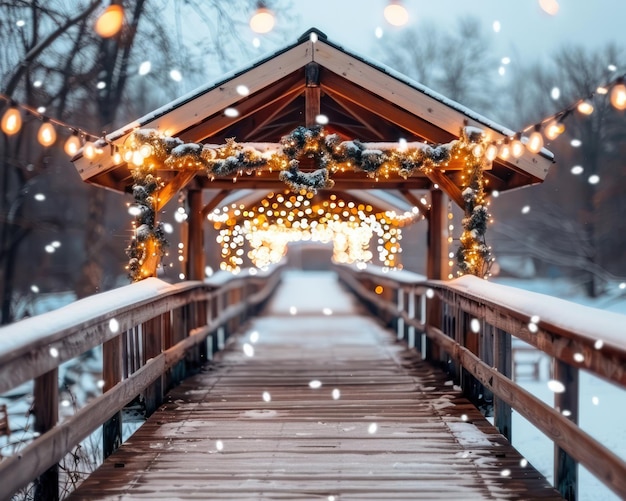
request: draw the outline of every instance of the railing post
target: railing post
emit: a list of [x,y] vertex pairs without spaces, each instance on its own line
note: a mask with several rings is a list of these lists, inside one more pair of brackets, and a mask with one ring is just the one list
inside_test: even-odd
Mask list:
[[[560,393],[555,393],[555,408],[560,412],[568,411],[570,420],[578,425],[578,420],[579,372],[577,368],[558,360],[554,360],[553,379],[561,382],[565,386],[565,391]],[[578,479],[577,462],[561,448],[555,445],[554,462],[554,472],[555,486],[562,496],[569,501],[574,501],[578,499]]]
[[[57,424],[58,418],[58,368],[56,368],[35,379],[34,388],[34,409],[35,419],[34,428],[36,432],[43,434],[51,429]],[[37,501],[46,501],[50,500],[55,501],[59,499],[59,467],[56,463],[35,480],[35,492],[34,499]]]
[[[148,321],[142,326],[144,347],[144,364],[149,360],[160,354],[162,349],[162,340],[161,317],[159,316]],[[145,391],[145,404],[147,416],[150,416],[161,404],[163,400],[163,391],[162,378],[158,377]]]
[[[510,379],[512,372],[511,339],[511,335],[506,331],[499,329],[495,329],[493,340],[494,366],[502,375]],[[503,436],[505,436],[511,443],[512,437],[512,414],[511,407],[499,398],[494,395],[494,424]]]
[[405,293],[401,285],[399,283],[397,291],[397,308],[398,312],[397,321],[397,339],[402,340],[405,334],[405,329],[404,318],[401,316],[404,311],[405,307],[405,303],[404,298]]
[[[408,309],[407,314],[410,319],[415,319],[415,315],[416,305],[415,306],[416,299],[415,292],[414,288],[411,288],[408,294]],[[409,348],[413,348],[416,346],[415,337],[415,328],[413,325],[409,325],[407,330],[408,344]]]
[[[122,334],[103,343],[103,382],[104,380],[103,393],[114,387],[122,378],[122,358],[123,354],[122,341]],[[112,417],[103,424],[103,458],[105,459],[115,451],[122,444],[122,412],[116,412]],[[132,332],[128,334],[132,335]]]

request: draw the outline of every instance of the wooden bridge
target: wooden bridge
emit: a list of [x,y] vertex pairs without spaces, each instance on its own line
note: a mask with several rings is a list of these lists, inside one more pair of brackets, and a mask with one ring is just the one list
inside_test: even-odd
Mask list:
[[[314,28],[287,47],[118,129],[72,159],[84,181],[134,195],[135,230],[127,269],[138,283],[81,300],[57,311],[0,329],[0,395],[33,380],[34,439],[24,448],[0,462],[0,499],[30,491],[37,500],[57,500],[68,474],[58,464],[97,430],[102,430],[103,465],[70,495],[74,499],[453,499],[577,499],[580,463],[622,498],[626,498],[626,462],[578,427],[578,373],[581,369],[626,388],[626,355],[622,317],[503,287],[469,276],[445,282],[454,275],[450,262],[452,201],[463,214],[459,265],[469,274],[481,275],[490,262],[484,239],[489,194],[542,182],[554,160],[550,151],[527,149],[516,133],[393,71],[346,51]],[[429,226],[424,235],[427,278],[412,273],[336,266],[318,277],[285,273],[285,264],[262,272],[244,267],[245,236],[275,230],[263,238],[267,257],[283,256],[287,243],[276,235],[312,240],[313,227],[329,228],[339,221],[354,230],[380,226],[378,262],[392,269],[401,250],[399,229],[422,220]],[[66,419],[59,421],[58,373],[60,365],[101,346],[103,393]],[[512,338],[523,341],[551,358],[556,389],[554,405],[547,405],[512,380]],[[554,488],[510,445],[512,408],[555,442]],[[165,242],[158,220],[166,204],[184,190],[176,213],[185,221],[178,250],[182,283],[171,285],[155,278]],[[207,217],[218,232],[223,267],[238,274],[219,274],[205,281],[205,259],[215,266],[204,246]],[[126,443],[122,443],[123,409],[140,403],[149,419]],[[343,259],[348,257],[348,235],[341,232]],[[0,408],[0,431],[11,428]],[[482,415],[493,414],[493,427]]]
[[[0,463],[2,500],[30,483],[37,499],[57,499],[59,474],[57,463],[97,428],[103,427],[105,462],[69,498],[74,499],[555,499],[576,499],[578,461],[621,496],[626,495],[626,463],[577,427],[577,373],[581,367],[624,387],[626,351],[608,338],[599,350],[596,337],[555,326],[547,315],[537,322],[529,308],[547,298],[527,293],[516,310],[506,303],[506,288],[471,278],[450,282],[429,281],[407,272],[361,271],[348,267],[313,274],[276,268],[270,272],[171,285],[152,279],[89,298],[42,317],[30,319],[1,330],[0,393],[34,378],[36,429],[42,434],[23,450]],[[58,424],[57,371],[60,364],[101,344],[104,351],[104,393],[70,418]],[[566,384],[566,392],[556,394],[555,408],[541,402],[511,381],[510,337],[523,339],[554,358],[554,377]],[[555,442],[555,489],[506,441],[511,432],[511,407],[524,416]],[[139,395],[151,417],[126,443],[121,444],[121,410]],[[493,405],[495,427],[488,423],[476,405]],[[89,311],[80,322],[73,321],[77,311]],[[498,305],[485,291],[491,288],[494,296],[503,298]],[[558,409],[571,410],[567,418]]]

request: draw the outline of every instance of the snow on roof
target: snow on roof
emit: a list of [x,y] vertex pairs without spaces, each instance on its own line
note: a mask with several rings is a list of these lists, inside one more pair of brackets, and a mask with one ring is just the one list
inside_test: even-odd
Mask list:
[[[134,127],[143,125],[196,98],[224,84],[238,76],[244,74],[256,66],[266,62],[308,41],[311,33],[317,34],[318,43],[324,43],[370,66],[385,74],[457,111],[469,118],[505,136],[513,136],[515,132],[452,100],[380,62],[375,62],[371,59],[343,47],[330,41],[324,33],[313,27],[305,32],[296,42],[259,58],[243,67],[225,74],[220,79],[208,84],[199,87],[142,117],[132,124]],[[106,139],[113,140],[124,135],[129,132],[128,125],[108,135]],[[548,158],[553,159],[553,154],[545,148],[541,150],[541,154]]]

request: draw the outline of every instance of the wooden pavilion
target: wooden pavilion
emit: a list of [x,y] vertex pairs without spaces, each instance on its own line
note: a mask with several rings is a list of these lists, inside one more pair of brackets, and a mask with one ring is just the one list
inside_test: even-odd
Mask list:
[[[485,144],[502,144],[514,139],[514,133],[390,69],[362,58],[329,41],[321,31],[310,29],[296,42],[213,84],[195,91],[172,102],[106,136],[109,147],[102,148],[97,155],[86,155],[84,149],[73,161],[83,181],[122,192],[131,192],[133,184],[132,162],[117,154],[137,129],[155,130],[164,137],[175,137],[183,143],[223,145],[233,138],[240,143],[275,144],[299,126],[314,127],[325,116],[325,130],[342,138],[398,145],[400,140],[436,145],[449,143],[460,138],[463,130],[479,130]],[[373,176],[356,170],[342,169],[332,173],[333,188],[322,190],[322,196],[339,195],[377,205],[381,200],[372,195],[382,190],[392,194],[398,206],[416,206],[429,223],[428,277],[437,279],[445,277],[446,249],[446,196],[463,208],[463,159],[451,158],[444,168],[411,171],[408,175]],[[203,224],[207,215],[226,198],[233,199],[235,190],[245,194],[245,205],[260,200],[269,192],[286,189],[277,171],[266,170],[247,175],[208,176],[194,169],[159,168],[158,174],[164,182],[159,191],[154,211],[159,210],[181,190],[186,190],[189,204],[188,260],[187,278],[201,280],[204,276]],[[494,158],[484,172],[485,192],[509,190],[543,181],[554,159],[546,149],[534,154],[525,149],[520,157]],[[315,169],[312,159],[302,158],[302,171]],[[211,200],[203,198],[203,190],[210,190]],[[421,200],[424,192],[430,193],[426,204]]]

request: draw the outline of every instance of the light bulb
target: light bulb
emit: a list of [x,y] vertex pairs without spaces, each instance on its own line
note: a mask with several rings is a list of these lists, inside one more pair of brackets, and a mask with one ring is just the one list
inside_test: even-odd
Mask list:
[[554,15],[553,16],[557,14],[559,10],[559,5],[557,0],[539,0],[539,4],[542,10],[543,10],[550,15]]
[[390,0],[389,4],[385,7],[384,12],[384,16],[388,23],[394,26],[403,26],[408,22],[409,16],[407,11],[403,4],[398,0]]
[[78,151],[81,145],[80,139],[76,133],[69,136],[64,146],[64,151],[72,158]]
[[610,100],[612,105],[617,109],[622,111],[626,109],[626,84],[620,82],[613,86],[610,95]]
[[42,146],[47,147],[51,146],[55,142],[57,137],[56,132],[52,124],[48,121],[44,121],[39,129],[37,136],[38,141]]
[[499,155],[501,159],[506,160],[510,157],[511,153],[511,148],[507,141],[502,146],[500,150]]
[[8,135],[12,135],[17,133],[21,129],[22,121],[20,112],[18,108],[14,106],[10,106],[4,114],[2,118],[1,124],[1,128],[4,133]]
[[556,120],[551,121],[545,129],[545,134],[548,139],[553,140],[555,139],[565,131],[565,127],[563,123]]
[[529,137],[527,145],[528,150],[533,153],[537,153],[543,148],[544,142],[542,134],[539,130],[535,130]]
[[83,153],[84,157],[90,160],[94,159],[96,155],[96,147],[94,143],[90,141],[88,141],[84,144],[83,149]]
[[105,10],[98,18],[94,26],[94,29],[97,34],[103,38],[110,38],[117,34],[122,28],[124,17],[124,11],[122,6],[117,4],[113,4],[108,7]]
[[497,157],[498,153],[498,149],[497,145],[493,144],[490,144],[487,148],[485,155],[488,160],[492,161]]
[[588,100],[583,100],[578,104],[577,109],[581,114],[588,115],[592,114],[594,110],[593,104]]
[[250,20],[249,24],[251,29],[256,33],[262,34],[270,32],[273,28],[275,23],[274,14],[270,10],[266,8],[264,2],[258,2],[258,7],[256,11]]
[[516,158],[520,158],[523,154],[525,149],[523,144],[519,138],[516,138],[511,144],[511,154]]

